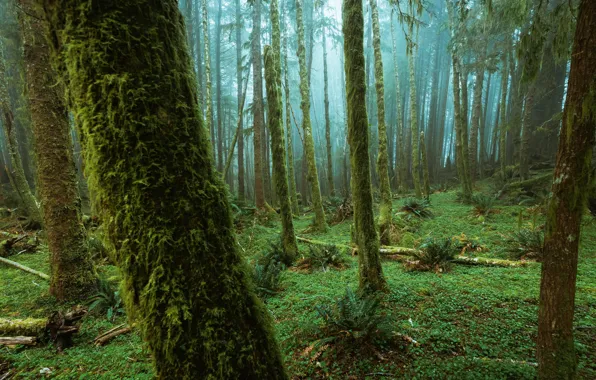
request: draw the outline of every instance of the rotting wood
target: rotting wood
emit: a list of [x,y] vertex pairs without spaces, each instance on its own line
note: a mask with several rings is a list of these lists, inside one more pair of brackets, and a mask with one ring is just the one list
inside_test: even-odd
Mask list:
[[14,337],[0,337],[0,346],[5,346],[22,345],[31,346],[36,345],[37,341],[37,338],[33,336],[18,336]]
[[124,324],[115,327],[96,337],[93,342],[95,346],[102,346],[106,344],[114,338],[120,335],[126,334],[132,331],[132,327]]

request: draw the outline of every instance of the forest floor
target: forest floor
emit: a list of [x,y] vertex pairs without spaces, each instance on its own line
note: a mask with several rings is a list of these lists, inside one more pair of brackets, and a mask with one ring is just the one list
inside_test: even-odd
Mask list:
[[[372,379],[376,378],[493,379],[530,379],[536,377],[535,350],[540,274],[540,265],[536,263],[511,268],[457,265],[445,273],[407,271],[401,262],[384,258],[383,269],[390,290],[381,298],[380,311],[391,323],[394,331],[407,338],[400,344],[375,348],[368,345],[352,345],[314,344],[321,338],[318,327],[322,321],[316,305],[332,303],[345,294],[347,286],[355,290],[358,286],[357,257],[345,252],[348,266],[340,271],[336,269],[308,271],[294,268],[284,271],[280,291],[265,301],[274,318],[278,341],[284,354],[288,371],[292,378]],[[149,356],[136,332],[119,336],[106,346],[96,347],[91,343],[97,335],[126,321],[122,314],[109,321],[105,315],[90,314],[83,320],[80,332],[74,339],[74,347],[58,354],[52,344],[34,348],[20,347],[0,347],[0,376],[3,361],[17,378],[39,378],[42,368],[52,378],[152,379],[153,374]],[[410,232],[401,233],[400,246],[416,247],[427,237],[454,237],[455,241],[472,242],[474,247],[481,247],[481,252],[467,252],[468,256],[509,259],[508,239],[521,225],[537,227],[544,222],[543,216],[531,217],[527,207],[500,202],[495,205],[496,212],[486,217],[474,215],[472,206],[456,202],[456,191],[433,193],[431,209],[435,217],[417,222]],[[596,218],[586,214],[583,223],[575,315],[576,345],[579,356],[579,378],[596,379],[596,230]],[[46,317],[58,307],[48,293],[48,284],[43,279],[0,264],[0,318]],[[280,227],[278,220],[261,225],[244,216],[238,226],[238,242],[251,266],[258,255],[278,239]],[[351,220],[332,225],[326,233],[308,233],[308,227],[313,215],[308,214],[295,218],[296,235],[329,243],[349,245]],[[49,273],[47,251],[42,247],[35,253],[25,253],[9,258],[35,269]],[[116,281],[119,276],[115,267],[105,264],[101,269],[105,276]],[[401,207],[403,200],[395,199],[394,211]],[[478,191],[487,190],[488,183],[479,183]],[[300,242],[301,252],[306,252],[308,246]]]

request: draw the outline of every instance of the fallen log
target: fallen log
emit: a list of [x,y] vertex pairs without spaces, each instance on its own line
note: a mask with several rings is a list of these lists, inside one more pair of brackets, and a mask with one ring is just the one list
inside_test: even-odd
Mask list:
[[36,344],[37,342],[37,338],[33,336],[18,336],[14,337],[0,337],[0,346],[4,346],[23,345],[32,346]]
[[47,319],[36,319],[32,318],[22,319],[10,319],[0,318],[0,335],[5,336],[39,336],[43,334],[46,329],[47,323]]
[[93,342],[95,346],[102,346],[106,344],[114,338],[120,335],[126,334],[132,331],[131,326],[127,326],[122,324],[96,337]]
[[49,275],[46,274],[33,269],[21,264],[3,257],[0,257],[0,262],[32,274],[33,274],[46,280],[50,279]]
[[455,257],[452,261],[457,264],[474,266],[475,265],[481,266],[504,267],[523,267],[536,262],[520,261],[514,261],[499,259],[495,259],[480,257],[469,257],[460,255]]

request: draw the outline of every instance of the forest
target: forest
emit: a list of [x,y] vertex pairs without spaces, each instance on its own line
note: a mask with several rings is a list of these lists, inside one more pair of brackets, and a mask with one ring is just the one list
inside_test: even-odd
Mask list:
[[596,12],[595,0],[0,0],[0,380],[24,379],[596,379]]

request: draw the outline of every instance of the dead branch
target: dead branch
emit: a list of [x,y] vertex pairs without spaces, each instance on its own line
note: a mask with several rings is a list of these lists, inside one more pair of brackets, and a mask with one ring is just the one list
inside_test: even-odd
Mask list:
[[0,262],[24,271],[38,276],[46,280],[50,279],[49,275],[46,274],[33,269],[16,262],[2,257],[0,257]]
[[36,337],[24,336],[17,336],[15,337],[0,337],[0,346],[4,346],[23,345],[32,346],[36,344],[37,343],[37,339]]
[[122,324],[96,337],[93,342],[95,346],[102,346],[106,344],[111,340],[116,337],[120,335],[128,333],[132,331],[132,329],[130,326],[126,326]]

